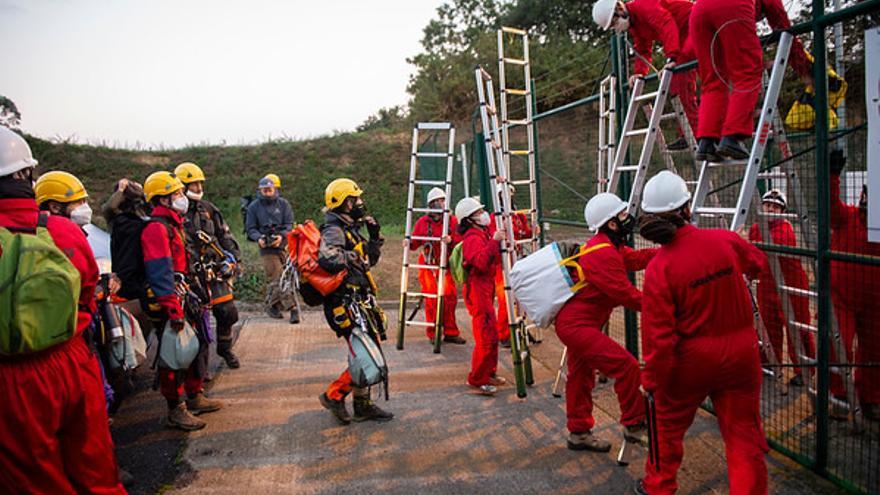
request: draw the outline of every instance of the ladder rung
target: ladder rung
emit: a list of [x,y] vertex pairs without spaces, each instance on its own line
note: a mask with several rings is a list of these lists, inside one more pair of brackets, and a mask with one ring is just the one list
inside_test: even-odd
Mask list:
[[519,245],[528,244],[533,242],[536,240],[533,238],[529,238],[525,239],[516,240],[514,245]]
[[505,63],[508,63],[514,65],[526,66],[526,61],[522,59],[510,58],[506,57],[502,59]]
[[805,330],[814,333],[818,333],[818,328],[814,326],[796,321],[792,320],[789,320],[788,325],[792,328],[799,330]]
[[519,35],[524,37],[527,33],[526,31],[521,29],[509,27],[503,27],[502,25],[501,30],[502,32]]
[[622,166],[619,166],[613,171],[618,172],[629,172],[638,170],[639,166],[637,165],[626,165]]
[[435,323],[428,322],[422,321],[405,321],[405,324],[409,326],[424,327],[434,327]]
[[524,180],[520,180],[508,181],[508,183],[514,185],[514,186],[527,185],[531,185],[533,181],[529,179],[522,179]]
[[528,150],[509,150],[510,155],[521,156],[526,156],[532,153]]
[[519,210],[514,210],[513,214],[514,213],[519,214],[529,214],[536,210],[533,209],[523,209]]
[[489,114],[490,115],[494,115],[497,113],[496,112],[495,108],[487,103],[480,103],[485,106],[487,111]]
[[441,237],[417,236],[411,236],[410,239],[413,240],[428,242],[437,242],[441,241]]
[[408,292],[405,294],[409,297],[417,297],[432,298],[436,299],[438,297],[437,294],[433,294],[417,292]]
[[748,160],[726,160],[719,162],[709,162],[710,168],[715,168],[737,166],[743,166],[748,164]]
[[662,114],[661,116],[661,120],[666,121],[664,120],[669,120],[677,118],[677,114],[673,112],[674,113],[670,113]]
[[441,268],[442,267],[436,265],[416,264],[411,264],[407,266],[410,268],[420,269],[435,270],[440,270]]
[[446,185],[446,182],[441,180],[413,180],[412,183],[418,185],[442,186]]
[[701,207],[694,210],[698,215],[734,215],[738,210],[734,207]]
[[451,155],[447,154],[449,153],[437,152],[419,152],[415,155],[421,158],[446,158]]
[[452,128],[452,123],[418,123],[416,127],[420,130],[447,130]]
[[508,120],[508,125],[512,127],[521,126],[526,126],[532,123],[528,120],[524,119],[510,119],[512,120]]
[[685,181],[686,185],[698,185],[699,183],[699,181]]
[[442,209],[432,208],[415,207],[411,209],[413,212],[428,213],[443,213],[446,211]]
[[789,294],[801,296],[814,298],[818,297],[818,292],[812,291],[806,289],[802,289],[785,285],[779,286],[779,290]]
[[653,91],[655,92],[646,93],[636,97],[634,102],[639,102],[647,100],[651,100],[655,99],[658,94],[658,91]]
[[763,217],[773,218],[796,219],[801,218],[797,214],[791,213],[775,213],[760,211],[758,211],[757,214]]
[[503,90],[505,91],[505,92],[513,95],[526,96],[530,93],[526,90],[510,88],[507,88]]
[[628,131],[624,134],[628,137],[636,136],[641,135],[647,135],[650,129],[651,128],[645,128],[641,129],[637,129]]
[[758,179],[762,179],[766,180],[771,179],[778,179],[782,180],[787,178],[786,174],[782,172],[764,172],[758,174]]

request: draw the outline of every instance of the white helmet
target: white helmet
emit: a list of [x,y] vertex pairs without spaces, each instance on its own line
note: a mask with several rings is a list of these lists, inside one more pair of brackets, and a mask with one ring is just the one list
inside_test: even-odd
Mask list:
[[474,198],[470,197],[465,197],[459,201],[455,208],[455,215],[460,221],[470,216],[477,211],[485,207],[484,205]]
[[31,150],[26,141],[18,134],[3,126],[0,126],[0,176],[10,175],[21,170],[37,166],[37,161],[33,158]]
[[595,2],[592,11],[593,21],[603,29],[606,30],[610,28],[612,23],[615,10],[617,6],[618,0],[599,0]]
[[778,189],[772,189],[765,193],[762,197],[762,203],[769,203],[778,205],[785,209],[787,206],[787,196]]
[[444,190],[438,187],[434,187],[428,192],[427,197],[427,203],[429,204],[439,199],[446,199],[446,194]]
[[627,204],[614,194],[605,192],[593,196],[587,203],[584,210],[584,217],[586,222],[591,230],[596,231],[611,219],[627,208]]
[[670,171],[665,170],[652,177],[645,185],[641,207],[644,212],[651,213],[661,213],[673,211],[686,204],[691,198],[685,182],[681,177]]

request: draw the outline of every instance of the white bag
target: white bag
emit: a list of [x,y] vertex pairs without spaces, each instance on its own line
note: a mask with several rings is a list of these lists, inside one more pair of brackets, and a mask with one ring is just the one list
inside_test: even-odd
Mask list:
[[110,367],[114,370],[124,364],[130,369],[134,369],[142,362],[146,359],[146,344],[137,320],[132,316],[130,312],[119,306],[113,305],[113,309],[117,311],[117,315],[123,330],[123,338],[114,342],[110,348],[110,352],[113,359],[109,359]]
[[[582,248],[575,256],[563,258],[558,245],[553,242],[521,260],[517,261],[510,273],[510,282],[515,298],[528,317],[540,327],[547,327],[552,323],[561,307],[576,293],[586,285],[581,267],[576,260],[585,254],[611,245],[606,243],[596,245],[586,249]],[[567,269],[573,268],[578,274],[578,280],[573,280]]]
[[166,325],[162,335],[159,354],[161,362],[161,366],[167,368],[174,370],[186,370],[197,356],[199,349],[199,341],[195,332],[188,322],[184,322],[184,328],[179,332],[175,332],[171,327],[170,320]]

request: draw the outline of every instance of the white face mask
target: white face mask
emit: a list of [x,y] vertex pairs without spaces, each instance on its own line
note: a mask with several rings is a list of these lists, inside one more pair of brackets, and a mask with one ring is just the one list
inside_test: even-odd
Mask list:
[[189,200],[185,195],[173,200],[172,205],[173,209],[180,214],[184,214],[188,211],[189,205]]
[[91,222],[92,214],[92,210],[87,203],[83,203],[70,211],[70,220],[77,225],[82,226],[89,224]]
[[203,196],[203,192],[196,193],[192,191],[187,190],[186,195],[189,199],[196,201],[200,201],[201,200]]
[[625,17],[620,17],[616,22],[613,27],[616,32],[621,33],[625,32],[629,29],[630,23],[629,16]]
[[486,212],[484,210],[476,220],[476,223],[481,226],[485,227],[489,225],[490,223],[490,215]]

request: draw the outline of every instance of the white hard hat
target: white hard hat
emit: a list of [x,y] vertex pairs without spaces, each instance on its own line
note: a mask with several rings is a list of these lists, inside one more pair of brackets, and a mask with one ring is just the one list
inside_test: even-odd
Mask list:
[[611,26],[618,0],[599,0],[595,2],[592,10],[593,20],[597,24],[603,29],[608,30]]
[[787,196],[778,189],[772,189],[765,193],[762,197],[762,203],[770,203],[778,205],[783,208],[787,208]]
[[587,203],[584,210],[584,217],[586,222],[591,230],[596,231],[611,219],[627,208],[627,204],[614,194],[605,192],[593,196]]
[[457,203],[455,210],[455,214],[458,219],[462,220],[470,216],[477,211],[485,207],[484,205],[474,198],[470,197],[465,197]]
[[37,161],[33,158],[31,150],[26,141],[18,134],[3,126],[0,126],[0,176],[10,175],[21,170],[37,166]]
[[427,197],[427,203],[429,204],[439,199],[446,199],[446,194],[444,190],[438,187],[434,187],[428,192]]
[[687,203],[691,198],[685,182],[681,177],[670,171],[665,170],[652,177],[645,185],[641,207],[644,212],[651,213],[662,213],[676,210]]

